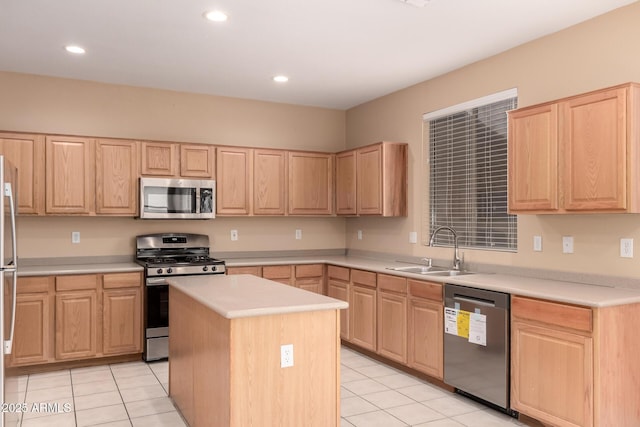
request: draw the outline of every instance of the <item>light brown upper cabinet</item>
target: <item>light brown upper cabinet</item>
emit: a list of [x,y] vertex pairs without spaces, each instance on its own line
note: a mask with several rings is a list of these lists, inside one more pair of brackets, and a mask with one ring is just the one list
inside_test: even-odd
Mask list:
[[540,105],[515,110],[509,114],[509,210],[514,213],[543,213],[640,212],[640,160],[637,155],[640,148],[640,118],[637,110],[640,105],[640,85],[630,83]]
[[202,144],[180,144],[180,177],[208,179],[215,179],[215,146],[211,146]]
[[217,168],[216,197],[217,199],[216,210],[217,215],[249,215],[251,212],[251,193],[253,150],[249,148],[233,147],[217,147]]
[[350,150],[336,154],[336,167],[335,171],[336,183],[336,214],[341,215],[357,215],[356,194],[357,190],[356,183],[356,150]]
[[96,213],[102,215],[135,216],[137,211],[138,156],[139,145],[137,141],[121,140],[96,140]]
[[336,213],[341,215],[407,216],[408,145],[404,143],[381,142],[354,150],[344,152],[336,154]]
[[203,144],[186,144],[176,143],[143,141],[141,144],[141,174],[144,176],[154,176],[195,178],[208,179],[214,179],[215,175],[215,146]]
[[45,139],[43,135],[11,133],[0,133],[0,154],[4,155],[18,170],[18,179],[19,183],[17,196],[19,214],[38,215],[43,215],[45,210]]
[[287,187],[286,172],[287,152],[283,150],[257,149],[237,147],[217,147],[217,214],[238,216],[243,215],[286,215],[286,191]]
[[46,136],[46,214],[82,214],[86,215],[95,213],[95,186],[94,182],[95,176],[95,139],[87,138],[60,136]]
[[253,149],[253,213],[256,215],[285,215],[286,211],[287,177],[286,172],[287,152],[282,150]]
[[331,215],[333,211],[333,161],[335,154],[289,151],[288,156],[288,191],[289,195],[288,214],[293,215]]
[[179,166],[178,155],[179,157],[179,146],[175,143],[168,143],[144,141],[141,144],[141,175],[174,177],[178,174]]
[[508,165],[509,171],[509,210],[514,211],[536,211],[551,210],[558,210],[558,104],[548,104],[542,106],[523,109],[509,113]]

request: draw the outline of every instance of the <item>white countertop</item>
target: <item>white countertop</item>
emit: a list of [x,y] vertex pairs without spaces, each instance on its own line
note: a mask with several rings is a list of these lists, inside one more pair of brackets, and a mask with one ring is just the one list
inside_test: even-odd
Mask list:
[[172,277],[167,280],[169,284],[210,308],[220,315],[228,319],[289,313],[325,310],[345,309],[349,307],[346,302],[261,278],[251,275],[203,275],[199,276]]
[[76,274],[94,274],[115,273],[128,272],[143,271],[143,267],[137,263],[131,262],[121,262],[119,263],[102,263],[80,264],[44,265],[19,265],[18,272],[18,277],[27,276],[67,275]]
[[602,307],[635,303],[640,302],[640,290],[545,279],[522,276],[498,274],[472,274],[457,276],[432,276],[391,270],[387,267],[399,267],[411,265],[406,263],[348,256],[322,256],[318,257],[303,257],[263,258],[230,260],[226,262],[227,266],[271,265],[292,264],[325,263],[334,265],[371,271],[421,280],[443,283],[449,283],[503,292],[515,295],[525,296],[591,307]]
[[[321,255],[317,256],[291,257],[270,257],[231,259],[225,262],[228,267],[240,266],[305,264],[322,263],[423,280],[442,283],[451,283],[508,293],[591,307],[602,307],[635,303],[640,302],[640,289],[593,285],[559,280],[534,278],[535,277],[499,274],[473,274],[454,277],[432,276],[390,270],[386,267],[397,267],[410,265],[405,263],[353,256]],[[142,271],[143,267],[133,262],[121,263],[25,266],[20,267],[19,276],[28,276],[107,273],[117,272]]]

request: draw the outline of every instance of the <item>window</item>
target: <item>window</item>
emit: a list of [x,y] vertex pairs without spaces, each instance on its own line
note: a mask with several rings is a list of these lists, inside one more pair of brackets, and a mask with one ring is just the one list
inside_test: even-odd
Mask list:
[[[507,111],[517,108],[517,91],[513,89],[446,109],[426,114],[424,118],[424,137],[425,169],[428,181],[428,201],[423,209],[423,234],[427,240],[437,226],[449,226],[456,230],[461,247],[507,251],[517,251],[517,216],[507,214]],[[439,233],[434,243],[437,246],[453,246],[453,239],[451,232]]]

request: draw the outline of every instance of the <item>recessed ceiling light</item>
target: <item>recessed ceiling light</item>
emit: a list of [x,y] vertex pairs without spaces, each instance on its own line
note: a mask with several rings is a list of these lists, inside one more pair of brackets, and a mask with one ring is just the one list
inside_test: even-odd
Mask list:
[[204,15],[205,18],[211,21],[216,22],[223,22],[227,21],[228,17],[224,12],[216,10],[208,12],[207,11]]
[[286,76],[282,75],[278,75],[273,77],[273,81],[280,83],[283,83],[288,82],[289,78]]
[[79,46],[75,45],[67,45],[66,47],[65,45],[65,50],[70,53],[80,55],[85,53],[85,49]]

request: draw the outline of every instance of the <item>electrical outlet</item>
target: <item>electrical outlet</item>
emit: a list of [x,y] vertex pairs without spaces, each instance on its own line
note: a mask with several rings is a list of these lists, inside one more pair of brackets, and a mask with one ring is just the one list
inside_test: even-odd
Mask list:
[[358,230],[357,233],[357,238],[358,240],[362,240],[363,236],[362,230]]
[[535,235],[537,236],[533,236],[533,250],[539,252],[543,251],[542,250],[542,236],[541,236]]
[[563,253],[570,254],[574,252],[574,246],[573,237],[571,236],[563,236],[562,239]]
[[230,235],[231,241],[237,241],[238,239],[238,230],[233,229],[233,230],[230,231]]
[[416,244],[417,242],[417,232],[413,231],[409,233],[409,243]]
[[71,233],[71,242],[75,244],[80,243],[80,232],[76,231],[75,231]]
[[297,240],[301,240],[302,238],[302,230],[300,229],[296,229],[295,232],[295,239]]
[[293,344],[288,344],[286,345],[281,345],[281,368],[291,367],[294,366],[294,361]]
[[620,241],[620,257],[627,258],[633,258],[633,238],[621,238]]

